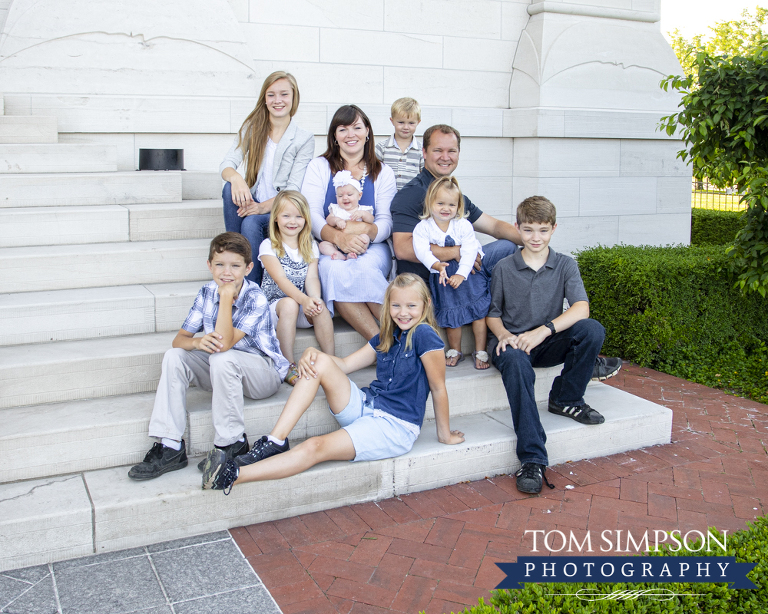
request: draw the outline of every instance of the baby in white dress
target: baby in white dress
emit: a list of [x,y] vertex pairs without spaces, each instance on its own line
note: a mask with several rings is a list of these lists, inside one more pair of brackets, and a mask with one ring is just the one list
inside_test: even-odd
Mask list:
[[[344,170],[336,173],[333,180],[338,202],[329,204],[329,214],[326,219],[326,223],[333,227],[343,230],[346,226],[348,221],[360,221],[368,223],[374,223],[373,206],[360,206],[359,202],[362,195],[362,188],[360,182],[355,179],[350,171]],[[346,254],[339,249],[336,245],[328,241],[322,241],[319,245],[320,253],[329,256],[335,260],[343,260],[357,258],[357,254],[353,252]],[[361,235],[366,242],[366,247],[370,240],[367,235]]]

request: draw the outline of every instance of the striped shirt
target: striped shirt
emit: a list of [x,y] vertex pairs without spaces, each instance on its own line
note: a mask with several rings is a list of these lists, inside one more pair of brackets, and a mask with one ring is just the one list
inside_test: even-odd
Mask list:
[[424,162],[421,143],[414,137],[411,143],[408,147],[405,152],[401,152],[400,148],[395,139],[395,135],[392,135],[387,141],[376,144],[376,155],[381,161],[391,167],[394,172],[396,180],[396,186],[398,191],[413,178],[417,176],[424,167]]
[[[273,361],[273,366],[283,379],[287,373],[289,364],[282,354],[272,321],[267,300],[259,285],[244,278],[242,288],[232,307],[232,327],[245,333],[244,337],[234,345],[233,349],[268,357]],[[203,331],[207,335],[215,330],[219,306],[219,296],[217,284],[213,280],[201,288],[187,317],[181,328],[193,334]]]

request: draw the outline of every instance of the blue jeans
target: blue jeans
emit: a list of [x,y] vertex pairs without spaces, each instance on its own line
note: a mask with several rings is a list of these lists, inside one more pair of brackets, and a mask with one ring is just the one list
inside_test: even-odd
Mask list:
[[492,363],[501,373],[511,411],[517,439],[516,453],[521,463],[535,463],[547,466],[546,435],[540,421],[534,393],[535,374],[533,367],[549,367],[564,363],[562,373],[555,378],[548,399],[559,406],[584,404],[583,395],[591,378],[595,362],[604,341],[605,329],[597,320],[585,319],[577,322],[571,327],[547,338],[528,355],[524,351],[508,347],[498,357],[495,352],[498,342],[495,337],[489,341],[488,350]]
[[490,290],[490,280],[492,275],[493,269],[499,260],[512,254],[516,251],[517,247],[514,243],[504,239],[500,239],[483,246],[484,255],[482,262],[481,270],[489,280],[489,292]]
[[226,181],[222,193],[225,227],[228,232],[238,232],[247,238],[251,246],[254,266],[247,279],[261,285],[263,270],[261,264],[257,257],[260,245],[264,239],[268,237],[269,214],[252,215],[241,218],[237,215],[238,207],[233,203],[231,192],[231,185]]

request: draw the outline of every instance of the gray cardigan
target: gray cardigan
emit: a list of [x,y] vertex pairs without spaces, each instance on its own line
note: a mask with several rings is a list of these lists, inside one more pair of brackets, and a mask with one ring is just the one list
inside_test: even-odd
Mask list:
[[[298,127],[292,120],[288,127],[277,145],[274,162],[272,183],[274,188],[278,191],[287,189],[300,190],[303,180],[307,165],[314,155],[315,143],[313,134]],[[237,147],[238,138],[237,135],[219,168],[220,174],[226,168],[230,167],[236,170],[243,164],[244,159],[243,150]],[[262,160],[259,171],[260,175],[264,170],[266,160]],[[254,198],[256,193],[256,184],[250,188]]]

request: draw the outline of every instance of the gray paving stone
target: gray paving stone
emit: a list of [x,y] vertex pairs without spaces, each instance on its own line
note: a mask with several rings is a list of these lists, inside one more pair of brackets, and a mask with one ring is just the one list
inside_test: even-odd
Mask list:
[[30,588],[32,584],[4,576],[0,576],[0,608],[2,608],[15,599],[19,597],[22,593]]
[[256,612],[260,614],[280,614],[280,610],[264,587],[260,586],[207,597],[195,600],[174,604],[175,614],[219,614],[223,612]]
[[42,579],[34,585],[27,585],[28,590],[0,611],[4,614],[57,614],[58,610],[52,581],[50,576]]
[[260,584],[260,580],[242,556],[235,544],[231,540],[210,543],[153,554],[152,559],[158,574],[172,603],[193,599]]
[[36,583],[50,573],[48,565],[38,565],[38,566],[23,568],[2,572],[1,575],[31,583]]
[[143,547],[135,548],[111,552],[72,559],[54,563],[53,566],[55,574],[66,569],[116,561],[146,555]]
[[159,543],[148,546],[147,549],[150,553],[158,553],[189,546],[230,539],[230,535],[227,530],[221,531],[164,542]]
[[148,557],[138,557],[128,559],[72,568],[54,572],[63,614],[116,614],[161,606],[167,603],[160,586],[150,564]]

